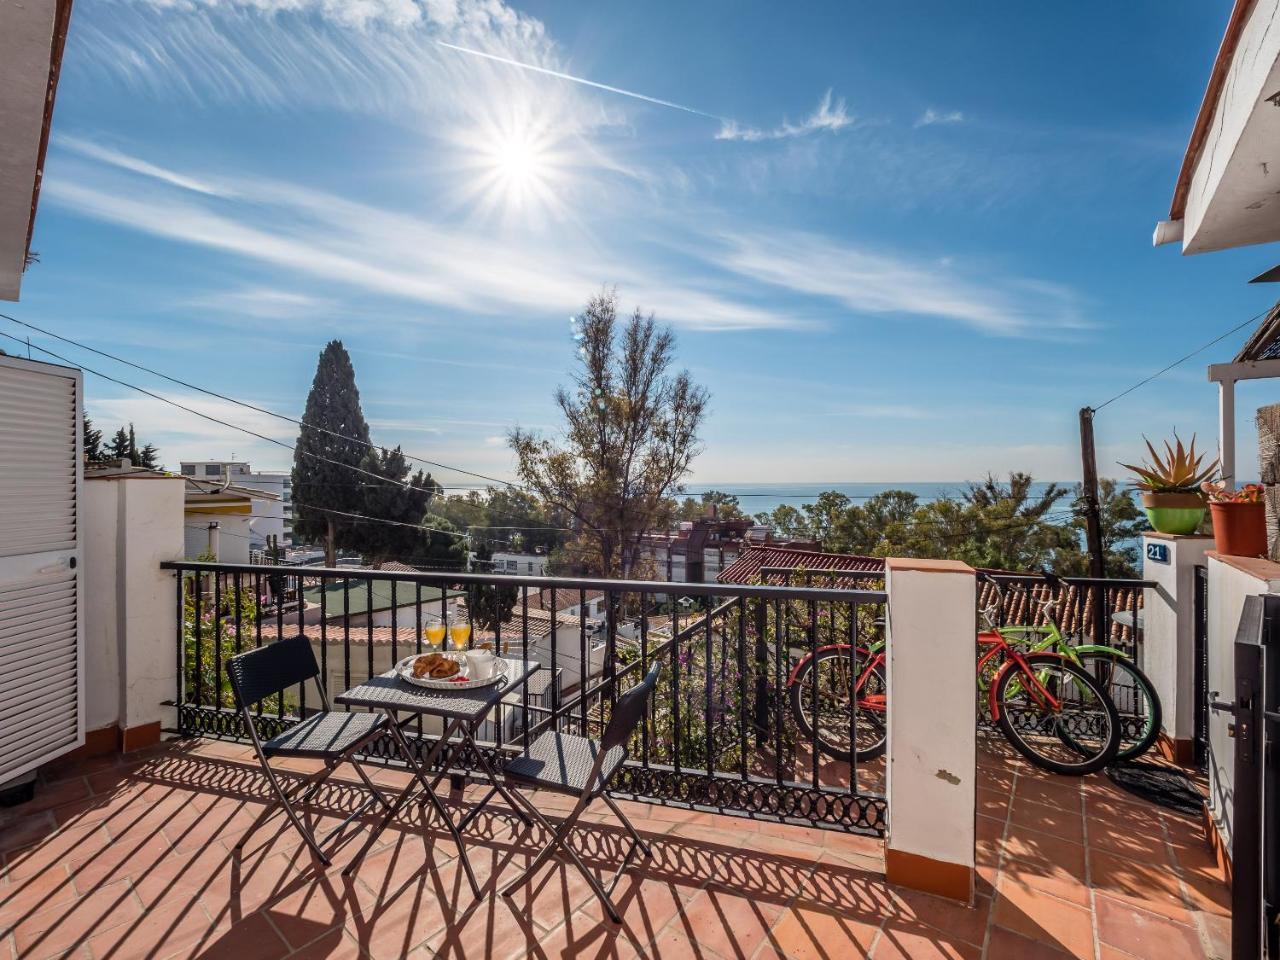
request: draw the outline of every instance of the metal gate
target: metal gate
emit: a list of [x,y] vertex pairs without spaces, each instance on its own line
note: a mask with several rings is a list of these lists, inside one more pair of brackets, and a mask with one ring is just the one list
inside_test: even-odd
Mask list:
[[1232,960],[1280,959],[1280,827],[1280,595],[1260,595],[1246,598],[1234,645],[1235,691],[1231,702],[1209,704],[1213,709],[1233,714],[1233,723],[1229,730],[1234,742],[1234,789],[1232,846]]
[[1194,567],[1193,617],[1193,668],[1194,696],[1193,757],[1196,770],[1207,772],[1209,760],[1209,745],[1208,630],[1208,574],[1206,565],[1201,564]]

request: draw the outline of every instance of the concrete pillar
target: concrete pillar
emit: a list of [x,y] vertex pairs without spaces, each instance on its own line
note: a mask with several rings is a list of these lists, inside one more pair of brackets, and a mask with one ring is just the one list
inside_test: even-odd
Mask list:
[[173,574],[159,569],[161,561],[181,559],[184,553],[184,481],[180,478],[150,473],[87,478],[85,488],[86,753],[134,749],[159,741],[162,726],[173,724],[161,704],[176,694],[176,590]]
[[889,828],[885,857],[888,881],[966,902],[973,901],[975,860],[976,732],[974,697],[976,617],[976,582],[974,569],[958,561],[890,559],[886,560],[888,717],[887,782]]
[[1194,760],[1195,676],[1195,566],[1204,564],[1207,552],[1213,548],[1213,538],[1199,535],[1178,536],[1152,532],[1143,536],[1143,578],[1157,584],[1144,590],[1142,667],[1152,680],[1162,706],[1162,732],[1160,747],[1166,757],[1188,765]]
[[1228,489],[1234,489],[1236,485],[1235,466],[1235,381],[1231,379],[1219,380],[1219,469]]

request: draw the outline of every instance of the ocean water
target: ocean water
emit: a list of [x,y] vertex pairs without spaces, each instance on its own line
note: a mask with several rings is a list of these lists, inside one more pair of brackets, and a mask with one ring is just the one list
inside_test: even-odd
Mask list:
[[[889,483],[851,482],[810,483],[749,483],[727,482],[687,483],[686,487],[691,495],[714,490],[738,496],[741,509],[751,515],[770,512],[784,504],[797,508],[816,501],[821,493],[833,490],[842,493],[857,503],[889,490],[903,490],[916,494],[923,504],[945,496],[959,497],[968,486],[966,481],[948,482],[911,482]],[[1049,487],[1049,482],[1036,482],[1032,488],[1033,495],[1038,495]],[[1058,485],[1074,493],[1075,481],[1059,481]],[[1059,502],[1059,509],[1068,509],[1070,496]]]

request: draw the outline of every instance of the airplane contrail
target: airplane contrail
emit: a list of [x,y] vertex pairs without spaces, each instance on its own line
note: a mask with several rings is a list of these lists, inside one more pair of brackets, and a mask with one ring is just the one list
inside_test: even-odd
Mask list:
[[437,45],[456,51],[571,82],[591,87],[615,94],[666,107],[725,123],[733,123],[730,119],[677,103],[597,82],[584,78],[485,52],[452,44],[441,40],[434,40]]

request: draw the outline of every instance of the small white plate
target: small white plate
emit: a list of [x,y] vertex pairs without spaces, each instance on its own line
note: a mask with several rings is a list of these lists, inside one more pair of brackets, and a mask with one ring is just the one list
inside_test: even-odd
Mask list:
[[496,658],[492,676],[482,680],[471,680],[468,675],[468,665],[463,652],[443,652],[444,656],[459,663],[459,672],[452,677],[444,679],[434,679],[429,677],[415,678],[412,669],[414,661],[421,655],[416,654],[403,659],[396,664],[394,670],[401,679],[414,685],[429,689],[452,690],[486,687],[506,680],[506,662],[501,658]]

